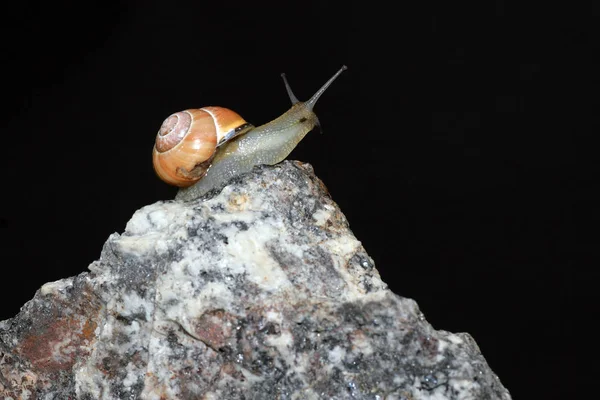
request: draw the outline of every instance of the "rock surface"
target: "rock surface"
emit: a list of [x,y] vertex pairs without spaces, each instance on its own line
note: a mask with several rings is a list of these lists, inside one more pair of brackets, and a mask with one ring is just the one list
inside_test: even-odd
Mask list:
[[164,200],[136,211],[123,234],[110,235],[98,260],[89,265],[89,272],[42,286],[16,317],[0,323],[0,399],[248,399],[510,399],[510,395],[487,364],[470,335],[433,330],[413,301],[393,294],[381,280],[371,258],[350,231],[346,220],[308,164],[285,162],[273,167],[261,167],[228,185],[215,197],[188,202]]

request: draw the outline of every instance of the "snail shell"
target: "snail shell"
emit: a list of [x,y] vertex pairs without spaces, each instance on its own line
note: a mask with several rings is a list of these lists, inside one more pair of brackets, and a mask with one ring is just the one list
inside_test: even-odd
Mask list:
[[229,109],[221,107],[205,107],[198,109],[190,109],[172,114],[163,123],[157,134],[153,154],[153,163],[155,171],[160,178],[169,184],[181,187],[191,186],[205,175],[215,154],[217,147],[234,137],[249,130],[252,126],[245,121],[240,115]]

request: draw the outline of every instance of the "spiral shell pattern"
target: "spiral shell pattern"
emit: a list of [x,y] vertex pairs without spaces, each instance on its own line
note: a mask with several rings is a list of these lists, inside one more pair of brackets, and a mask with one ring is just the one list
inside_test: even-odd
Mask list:
[[220,107],[205,107],[198,109],[190,109],[172,114],[163,123],[158,132],[153,152],[153,165],[158,176],[164,181],[172,185],[182,187],[191,186],[205,175],[218,145],[224,140],[231,137],[231,132],[248,123],[240,115],[231,110]]

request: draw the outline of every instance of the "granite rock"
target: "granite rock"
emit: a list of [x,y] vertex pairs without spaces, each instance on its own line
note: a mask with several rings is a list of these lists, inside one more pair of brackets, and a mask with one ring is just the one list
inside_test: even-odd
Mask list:
[[347,221],[309,165],[288,161],[273,167],[256,167],[251,173],[228,183],[223,190],[192,201],[161,201],[136,211],[123,233],[110,235],[98,260],[89,265],[89,272],[43,285],[14,318],[0,322],[0,399],[233,399],[510,399],[509,393],[489,367],[470,335],[433,330],[413,300],[394,295],[380,278],[372,260],[350,230]]

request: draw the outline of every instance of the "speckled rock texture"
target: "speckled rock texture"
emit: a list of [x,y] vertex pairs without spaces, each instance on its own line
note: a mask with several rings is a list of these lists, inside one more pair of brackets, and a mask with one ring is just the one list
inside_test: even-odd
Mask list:
[[371,258],[351,232],[345,218],[309,165],[296,162],[285,162],[273,167],[257,167],[249,174],[231,182],[221,191],[193,201],[161,201],[136,211],[123,233],[110,235],[98,260],[89,265],[89,272],[42,286],[16,317],[0,323],[0,399],[7,399],[360,399],[402,400],[421,399],[510,399],[510,395],[487,364],[471,336],[434,330],[412,300],[396,296],[382,282]]

